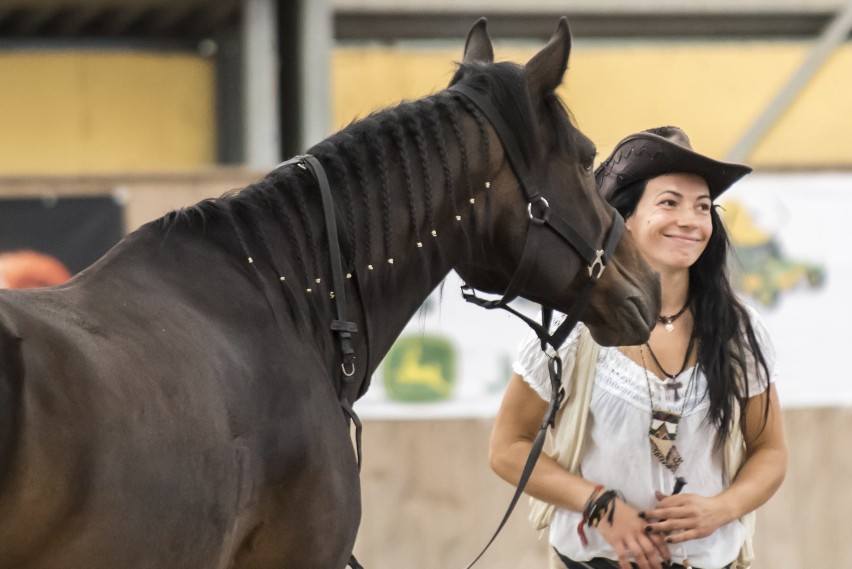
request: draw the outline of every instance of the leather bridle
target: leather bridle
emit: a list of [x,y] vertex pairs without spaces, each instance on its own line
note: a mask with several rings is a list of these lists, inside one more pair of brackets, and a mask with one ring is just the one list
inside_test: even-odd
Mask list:
[[[530,224],[520,261],[507,288],[499,300],[485,300],[476,296],[472,286],[464,285],[462,291],[465,299],[487,309],[501,308],[510,311],[530,325],[544,344],[549,344],[557,350],[580,318],[593,288],[605,270],[623,234],[625,220],[615,211],[611,227],[602,249],[592,246],[566,220],[552,216],[549,202],[541,193],[524,160],[515,137],[500,113],[487,98],[469,86],[458,84],[450,87],[450,91],[456,92],[470,99],[490,121],[504,147],[504,151],[527,201],[527,211]],[[517,297],[519,291],[531,274],[532,264],[539,250],[539,242],[544,229],[554,233],[576,251],[580,258],[587,264],[588,278],[579,292],[573,307],[558,330],[552,334],[549,333],[549,316],[545,316],[542,326],[510,307],[509,303]]]
[[[591,245],[565,220],[553,217],[547,200],[541,193],[524,160],[514,135],[500,113],[487,98],[468,85],[456,84],[448,89],[467,97],[486,116],[499,137],[510,165],[526,198],[529,226],[520,261],[506,290],[499,300],[487,300],[477,296],[473,287],[466,284],[462,286],[463,297],[468,301],[488,309],[502,308],[520,318],[532,328],[540,339],[542,350],[549,344],[555,350],[548,363],[551,388],[551,400],[529,454],[510,504],[495,532],[483,549],[467,567],[469,569],[480,559],[504,527],[520,498],[543,448],[548,427],[554,427],[556,415],[565,395],[561,377],[562,363],[557,351],[581,317],[593,289],[609,262],[623,234],[625,220],[615,211],[610,231],[601,250]],[[539,242],[545,230],[551,231],[573,248],[588,265],[588,276],[577,296],[574,305],[561,324],[552,334],[549,330],[553,309],[542,307],[542,320],[540,324],[509,306],[530,276],[533,262],[539,249]]]

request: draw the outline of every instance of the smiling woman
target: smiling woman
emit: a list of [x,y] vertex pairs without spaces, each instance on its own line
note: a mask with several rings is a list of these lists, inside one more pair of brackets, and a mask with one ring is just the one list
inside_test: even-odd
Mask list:
[[[672,567],[745,568],[751,564],[752,512],[775,494],[786,470],[786,446],[774,384],[774,351],[757,313],[741,304],[733,294],[726,272],[727,236],[712,201],[752,169],[747,166],[723,163],[694,152],[684,131],[673,126],[637,133],[622,140],[595,173],[599,192],[624,216],[628,233],[644,258],[661,274],[662,309],[650,338],[643,346],[596,347],[581,323],[560,350],[568,400],[556,427],[557,457],[540,460],[527,486],[529,494],[556,507],[549,521],[554,567],[609,567],[657,569],[674,560]],[[547,359],[534,337],[523,348],[494,426],[491,447],[491,465],[503,478],[515,483],[550,394]]]

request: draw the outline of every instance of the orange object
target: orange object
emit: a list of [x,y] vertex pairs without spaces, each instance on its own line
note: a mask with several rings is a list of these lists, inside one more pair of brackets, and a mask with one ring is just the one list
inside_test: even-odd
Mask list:
[[61,284],[69,279],[72,275],[62,262],[50,255],[29,250],[10,251],[0,254],[0,288],[16,288],[14,289],[45,287]]

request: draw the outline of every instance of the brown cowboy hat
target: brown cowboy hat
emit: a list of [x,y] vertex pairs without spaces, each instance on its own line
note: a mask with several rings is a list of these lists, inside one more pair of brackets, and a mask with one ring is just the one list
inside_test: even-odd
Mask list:
[[711,198],[715,199],[737,181],[752,171],[750,167],[739,164],[721,162],[702,155],[694,151],[686,134],[682,129],[672,126],[665,126],[639,132],[626,137],[618,143],[609,157],[596,169],[595,176],[599,192],[607,201],[620,189],[634,182],[669,173],[691,173],[699,176],[707,182],[710,192]]

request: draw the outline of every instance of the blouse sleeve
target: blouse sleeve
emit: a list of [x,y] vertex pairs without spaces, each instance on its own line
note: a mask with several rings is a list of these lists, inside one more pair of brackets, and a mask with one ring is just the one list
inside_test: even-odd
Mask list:
[[[513,366],[513,371],[523,377],[524,381],[530,385],[543,400],[550,401],[551,391],[548,367],[550,356],[556,354],[549,345],[546,352],[542,351],[540,341],[534,332],[530,332],[520,345],[519,355]],[[568,337],[560,348],[558,353],[562,361],[562,370],[563,384],[571,377],[575,361],[580,330],[582,323],[578,323],[571,331]]]
[[[765,359],[769,374],[769,383],[774,383],[778,376],[776,364],[776,352],[763,318],[757,310],[750,306],[746,305],[757,343]],[[753,353],[750,349],[745,349],[745,360],[748,379],[748,393],[750,397],[763,393],[768,386],[765,380],[763,369],[759,366]]]

